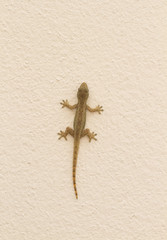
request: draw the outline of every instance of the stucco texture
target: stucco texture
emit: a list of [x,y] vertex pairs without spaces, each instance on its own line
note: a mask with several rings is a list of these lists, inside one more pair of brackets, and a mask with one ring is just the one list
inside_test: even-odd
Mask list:
[[[167,240],[167,75],[167,2],[154,0],[82,0],[35,0],[19,0],[15,1],[1,0],[0,11],[0,192],[0,239],[5,240],[137,240]],[[73,141],[72,137],[68,135],[68,141],[58,139],[57,133],[68,126],[72,127],[75,110],[62,109],[60,103],[61,99],[68,99],[71,104],[77,103],[76,93],[79,86],[83,82],[87,82],[90,93],[88,104],[93,107],[99,104],[105,108],[103,114],[93,113],[87,113],[87,120],[86,127],[97,133],[98,141],[89,142],[86,137],[81,140],[77,168],[77,184],[79,199],[75,199],[72,181],[72,163]]]

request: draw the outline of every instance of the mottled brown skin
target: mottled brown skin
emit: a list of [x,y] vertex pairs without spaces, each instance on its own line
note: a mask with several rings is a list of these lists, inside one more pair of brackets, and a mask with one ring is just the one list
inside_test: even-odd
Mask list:
[[100,115],[102,110],[103,112],[102,106],[98,105],[95,109],[94,107],[93,109],[86,104],[89,95],[89,91],[86,83],[84,81],[79,88],[78,91],[77,95],[78,99],[78,103],[74,105],[70,105],[67,99],[65,102],[64,100],[61,102],[62,108],[66,107],[72,110],[72,109],[76,109],[76,112],[74,120],[74,124],[73,129],[69,127],[66,128],[65,132],[61,131],[57,134],[61,136],[59,138],[60,140],[63,136],[67,141],[67,135],[69,134],[74,137],[74,141],[73,160],[73,182],[76,199],[78,199],[78,195],[76,185],[76,169],[78,153],[79,148],[80,138],[85,137],[83,136],[88,136],[89,140],[90,143],[91,139],[97,140],[94,136],[98,135],[93,132],[91,133],[89,129],[85,129],[86,117],[86,110],[88,110],[91,112],[98,112]]

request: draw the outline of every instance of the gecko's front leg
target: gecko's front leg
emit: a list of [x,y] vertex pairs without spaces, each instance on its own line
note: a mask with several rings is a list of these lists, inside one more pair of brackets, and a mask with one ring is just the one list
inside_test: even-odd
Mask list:
[[95,136],[98,135],[93,132],[91,133],[89,129],[84,129],[81,135],[81,137],[88,136],[89,140],[90,143],[93,138],[96,142],[97,138],[96,140]]
[[73,128],[67,127],[65,131],[66,132],[61,131],[57,134],[61,137],[59,137],[60,140],[63,136],[64,137],[66,141],[67,139],[67,135],[70,134],[73,138],[74,136],[74,130],[72,129]]
[[72,110],[73,108],[74,110],[77,106],[77,104],[71,105],[69,104],[68,100],[62,100],[62,102],[60,103],[62,106],[62,108],[66,107]]
[[86,109],[91,112],[98,112],[100,115],[102,111],[104,111],[102,107],[102,106],[99,105],[95,108],[91,108],[90,106],[86,105]]

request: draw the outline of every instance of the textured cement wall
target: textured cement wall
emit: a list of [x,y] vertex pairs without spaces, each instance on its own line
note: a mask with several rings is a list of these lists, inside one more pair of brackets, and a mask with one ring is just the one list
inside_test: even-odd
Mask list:
[[[0,239],[5,240],[144,240],[167,240],[167,98],[167,2],[154,0],[69,0],[35,0],[19,0],[15,1],[1,0],[0,11]],[[76,102],[76,91],[82,81],[87,82],[90,91],[89,106],[95,106],[100,103],[105,109],[104,114],[87,113],[87,127],[98,134],[98,141],[90,144],[87,138],[82,139],[80,148],[77,171],[77,183],[79,199],[75,199],[72,183],[72,159],[73,139],[69,135],[68,140],[57,141],[57,132],[73,124],[74,112],[67,109],[62,109],[59,103],[63,99],[68,99],[72,104]]]

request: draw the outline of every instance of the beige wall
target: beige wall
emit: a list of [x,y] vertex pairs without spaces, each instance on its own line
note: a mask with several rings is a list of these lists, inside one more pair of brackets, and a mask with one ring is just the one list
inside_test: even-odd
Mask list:
[[[23,0],[14,1],[2,0],[0,7],[0,159],[0,240],[111,240],[167,240],[167,100],[167,2],[162,0],[106,0],[102,1],[96,0],[45,0],[41,1]],[[76,103],[76,91],[82,81],[87,82],[90,92],[90,97],[88,102],[90,106],[103,105],[105,110],[102,115],[87,113],[87,126],[98,134],[98,141],[90,144],[85,137],[81,142],[77,170],[77,183],[79,199],[75,199],[72,183],[72,159],[73,139],[69,136],[67,142],[63,140],[57,141],[57,132],[73,125],[74,112],[67,109],[61,109],[59,102],[63,99],[68,99],[72,103]]]

